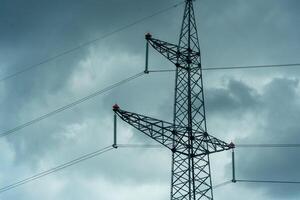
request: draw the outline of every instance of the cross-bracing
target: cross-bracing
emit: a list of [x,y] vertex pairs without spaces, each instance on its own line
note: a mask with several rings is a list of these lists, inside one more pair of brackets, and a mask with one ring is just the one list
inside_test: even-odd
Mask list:
[[[186,0],[184,13],[178,46],[173,44],[153,38],[151,34],[146,34],[147,45],[150,45],[170,61],[176,66],[175,97],[174,105],[173,122],[167,122],[120,109],[118,105],[113,106],[114,112],[123,120],[152,138],[172,151],[172,167],[171,190],[171,200],[194,200],[205,199],[212,200],[213,196],[211,175],[210,162],[210,154],[234,148],[234,146],[214,137],[207,133],[204,97],[200,49],[193,5],[192,0]],[[148,69],[144,70],[147,74]]]

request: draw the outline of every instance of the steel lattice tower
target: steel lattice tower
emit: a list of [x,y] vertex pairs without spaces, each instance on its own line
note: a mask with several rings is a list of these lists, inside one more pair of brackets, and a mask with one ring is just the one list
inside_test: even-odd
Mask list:
[[177,45],[155,39],[149,34],[146,35],[146,39],[149,44],[176,66],[176,71],[174,113],[174,119],[172,123],[126,111],[120,109],[118,105],[113,106],[114,112],[123,120],[171,150],[172,152],[172,167],[171,190],[171,200],[196,200],[203,199],[212,200],[213,196],[209,154],[231,149],[235,146],[228,144],[212,136],[207,133],[204,98],[201,62],[200,49],[196,24],[193,6],[193,0],[186,0],[184,13],[180,35],[179,44]]

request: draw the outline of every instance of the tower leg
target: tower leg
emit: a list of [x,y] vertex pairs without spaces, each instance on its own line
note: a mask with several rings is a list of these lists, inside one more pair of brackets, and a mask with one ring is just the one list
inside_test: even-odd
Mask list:
[[171,195],[171,200],[198,200],[200,199],[213,200],[212,191],[212,187],[211,180],[209,162],[209,155],[204,155],[191,158],[191,157],[175,152],[172,157],[173,158],[172,163],[172,172]]

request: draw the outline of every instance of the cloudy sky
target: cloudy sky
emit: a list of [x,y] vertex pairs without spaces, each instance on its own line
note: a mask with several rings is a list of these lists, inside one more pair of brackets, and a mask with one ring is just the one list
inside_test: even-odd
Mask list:
[[[0,133],[4,132],[83,97],[127,77],[144,70],[145,43],[144,34],[150,31],[155,37],[177,44],[183,10],[183,5],[177,7],[71,53],[60,57],[12,78],[0,82]],[[174,73],[157,73],[143,76],[106,93],[0,139],[0,188],[32,175],[106,146],[111,145],[113,126],[111,106],[116,103],[126,110],[168,120],[172,119]],[[0,0],[0,79],[101,36],[179,2],[174,0],[83,0]],[[228,142],[233,141],[237,144],[256,143],[300,143],[300,114],[300,68],[286,68],[204,71],[204,79],[208,129],[209,133]],[[300,45],[300,2],[296,0],[196,0],[195,5],[203,63],[203,67],[222,67],[271,64],[299,63]],[[0,194],[0,200],[15,199],[26,200],[51,199],[64,200],[94,199],[109,200],[162,200],[169,199],[171,155],[166,149],[118,149],[89,160],[38,180]],[[279,180],[300,181],[299,153],[297,149],[254,149],[236,149],[237,178],[246,179]],[[281,185],[237,183],[218,188],[214,191],[215,199],[250,200],[295,200],[300,198],[299,185]],[[213,183],[217,184],[231,179],[231,152],[223,152],[212,156],[212,171]],[[121,121],[118,128],[119,143],[143,144],[153,142]],[[175,69],[152,49],[150,57],[150,69]]]

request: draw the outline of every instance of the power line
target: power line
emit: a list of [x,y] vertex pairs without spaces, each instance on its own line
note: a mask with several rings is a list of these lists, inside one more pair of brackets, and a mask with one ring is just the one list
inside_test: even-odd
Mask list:
[[300,144],[236,144],[238,145],[234,145],[238,148],[300,148]]
[[[300,144],[236,144],[235,147],[238,148],[300,148]],[[118,144],[119,147],[126,148],[163,148],[163,146],[162,145],[150,144]]]
[[[118,144],[117,146],[121,148],[151,148],[149,149],[154,148],[163,148],[163,146],[162,145],[150,144]],[[233,182],[231,181],[227,181],[220,183],[213,186],[211,187],[214,189],[216,189],[227,185]]]
[[215,189],[225,186],[233,182],[231,181],[226,181],[224,182],[213,186],[212,188]]
[[9,190],[36,180],[53,173],[57,172],[66,168],[84,161],[100,155],[112,150],[113,148],[110,146],[103,148],[98,150],[91,153],[86,154],[75,159],[65,163],[52,168],[39,173],[29,177],[16,182],[6,186],[0,188],[0,193],[2,193]]
[[[236,145],[236,147],[300,147],[300,144],[248,144],[246,145],[242,144],[240,145]],[[245,180],[239,179],[235,181],[237,182],[241,182],[258,183],[268,183],[287,184],[300,184],[300,182],[294,181],[283,181],[265,180]],[[162,145],[148,144],[118,144],[118,147],[125,148],[163,148],[163,146]],[[218,184],[215,185],[211,188],[215,189],[220,187],[225,186],[233,182],[231,181],[225,181],[225,182]]]
[[[71,166],[79,163],[97,156],[105,153],[114,149],[116,149],[111,146],[106,146],[108,147],[103,148],[87,154],[81,156],[77,158],[57,166],[39,173],[21,180],[6,186],[0,188],[0,193],[7,191],[20,186],[34,181],[43,177],[59,171]],[[132,146],[129,144],[121,144],[123,145],[118,145],[118,147],[126,148],[133,147],[142,146],[140,145],[136,145]],[[151,145],[143,145],[143,147],[151,147]],[[218,185],[215,186],[219,187]]]
[[103,89],[97,91],[89,95],[75,101],[59,108],[41,116],[13,128],[9,130],[5,131],[0,134],[0,138],[16,132],[26,127],[36,123],[50,117],[63,111],[71,108],[75,106],[91,99],[102,94],[111,90],[119,86],[137,78],[143,75],[145,73],[141,72],[122,80]]
[[[87,154],[86,154],[67,162],[52,168],[36,174],[6,186],[0,188],[0,193],[3,193],[7,191],[28,183],[32,182],[45,176],[52,174],[79,163],[95,157],[105,153],[114,149],[113,147],[109,146],[106,147]],[[236,182],[253,183],[264,183],[285,184],[300,184],[300,182],[298,181],[289,181],[267,180],[251,180],[237,179]],[[149,144],[147,145],[143,145],[137,144],[139,145],[131,144],[121,144],[117,146],[123,148],[157,148],[161,145],[153,145]],[[227,185],[231,183],[233,181],[225,181],[225,182],[218,184],[214,185],[212,189],[216,189]]]
[[[245,69],[252,69],[269,68],[276,68],[289,67],[293,67],[300,66],[300,63],[296,63],[292,64],[287,64],[265,65],[254,65],[244,66],[226,67],[210,67],[202,68],[203,71],[209,71],[224,70],[228,70]],[[149,72],[174,72],[177,70],[173,70],[164,69],[160,70],[149,70]]]
[[300,181],[286,181],[270,180],[247,180],[237,179],[236,182],[252,183],[266,183],[281,184],[300,184]]
[[[95,157],[105,153],[114,149],[113,147],[109,146],[106,147],[98,150],[84,155],[70,161],[57,166],[34,175],[18,181],[9,185],[5,186],[0,188],[0,193],[3,193],[9,190],[13,189],[22,185],[27,184],[43,177],[57,172],[74,165],[87,160]],[[214,186],[212,187],[215,189],[226,185],[230,183],[232,181],[228,181],[221,183]],[[123,144],[125,145],[121,145],[118,147],[128,147],[131,145]],[[149,145],[146,147],[150,147]]]
[[83,43],[71,49],[64,51],[53,56],[45,59],[35,64],[25,67],[21,70],[6,76],[0,78],[0,82],[7,80],[26,72],[31,70],[42,65],[50,62],[60,57],[64,56],[80,49],[84,47],[86,47],[96,42],[97,42],[124,30],[134,26],[153,17],[161,14],[175,8],[184,3],[183,1],[179,3],[178,3],[166,8],[160,10],[152,14],[139,19],[133,22],[116,29],[103,35],[99,37]]
[[300,63],[295,63],[291,64],[283,64],[267,65],[255,65],[243,66],[227,67],[210,67],[210,68],[208,67],[202,70],[210,71],[211,69],[211,71],[216,70],[227,70],[244,69],[249,69],[266,68],[276,68],[287,67],[291,67],[300,66]]
[[125,148],[163,148],[163,147],[162,145],[148,144],[117,144],[118,147]]

